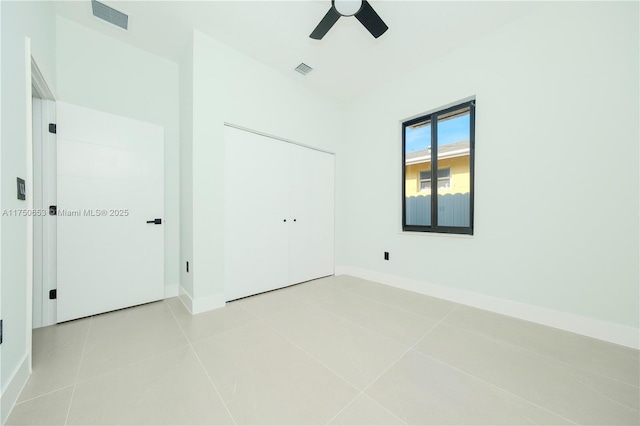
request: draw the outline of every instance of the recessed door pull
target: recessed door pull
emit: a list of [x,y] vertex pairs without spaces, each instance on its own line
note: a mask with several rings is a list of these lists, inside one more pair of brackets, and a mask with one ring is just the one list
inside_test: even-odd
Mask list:
[[158,218],[155,218],[157,219],[147,221],[146,223],[149,224],[154,224],[158,225],[162,224],[162,220]]

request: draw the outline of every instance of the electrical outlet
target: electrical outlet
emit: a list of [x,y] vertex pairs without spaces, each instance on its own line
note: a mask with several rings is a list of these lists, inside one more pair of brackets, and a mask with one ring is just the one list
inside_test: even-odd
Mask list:
[[388,262],[389,258],[389,252],[384,252],[384,260],[387,260]]

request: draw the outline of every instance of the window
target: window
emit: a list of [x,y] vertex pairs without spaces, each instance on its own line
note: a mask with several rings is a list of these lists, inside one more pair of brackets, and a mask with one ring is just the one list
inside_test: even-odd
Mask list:
[[[451,186],[451,181],[450,168],[438,169],[438,189],[449,189]],[[420,171],[419,182],[420,188],[420,192],[429,192],[431,189],[431,170],[426,170],[424,171]]]
[[402,127],[403,135],[402,159],[403,177],[402,223],[404,231],[435,232],[442,233],[473,234],[473,216],[475,101],[471,101],[404,122]]

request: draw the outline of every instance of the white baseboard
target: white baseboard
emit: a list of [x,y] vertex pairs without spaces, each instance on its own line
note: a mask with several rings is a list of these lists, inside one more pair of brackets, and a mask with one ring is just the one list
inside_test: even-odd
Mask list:
[[192,300],[190,296],[182,286],[179,286],[179,295],[178,293],[179,298],[188,311],[192,313]]
[[2,390],[2,394],[0,398],[0,414],[1,412],[0,424],[4,425],[6,422],[21,393],[29,378],[31,371],[31,357],[30,353],[25,355],[22,361],[9,380],[5,379],[6,386]]
[[640,330],[635,328],[612,323],[508,300],[493,297],[458,289],[436,285],[416,280],[354,267],[344,266],[337,266],[335,275],[345,274],[434,297],[513,317],[583,335],[640,350]]
[[170,298],[179,296],[179,285],[177,284],[168,284],[164,286],[165,292],[164,297],[166,298]]
[[224,294],[216,294],[194,299],[181,287],[179,289],[179,295],[180,299],[185,306],[193,315],[205,312],[224,307],[226,303]]

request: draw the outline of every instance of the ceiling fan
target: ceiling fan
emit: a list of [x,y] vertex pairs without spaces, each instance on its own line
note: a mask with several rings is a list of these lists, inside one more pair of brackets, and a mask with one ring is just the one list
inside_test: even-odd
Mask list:
[[330,9],[311,34],[310,38],[321,40],[341,16],[349,17],[354,15],[372,35],[376,38],[380,37],[388,28],[387,26],[368,2],[367,0],[332,0]]

